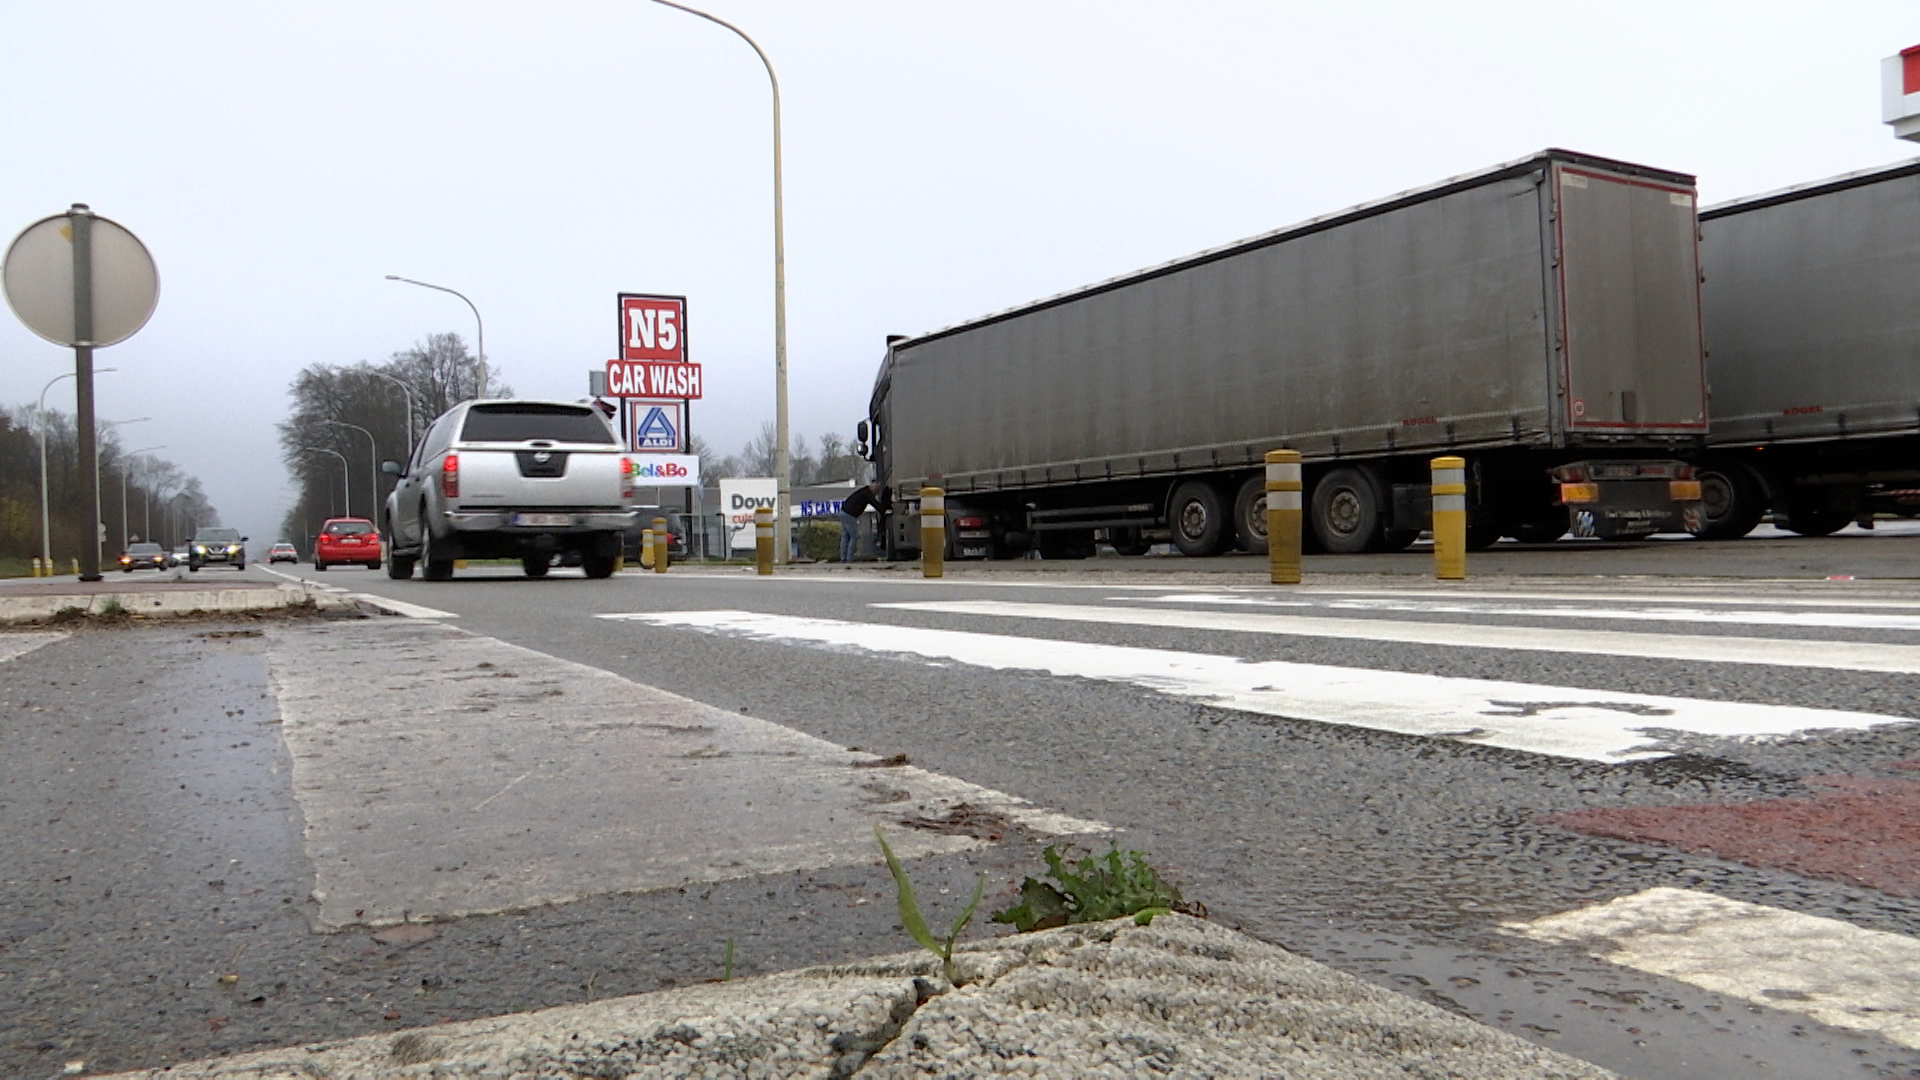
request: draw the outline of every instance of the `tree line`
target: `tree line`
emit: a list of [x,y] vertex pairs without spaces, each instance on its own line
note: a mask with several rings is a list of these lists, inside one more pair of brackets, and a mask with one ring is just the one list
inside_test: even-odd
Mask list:
[[[278,426],[282,456],[297,495],[282,521],[281,533],[306,555],[321,523],[329,517],[352,516],[376,521],[397,479],[379,472],[381,460],[405,461],[430,423],[458,403],[477,395],[478,363],[458,333],[432,334],[377,364],[365,361],[349,365],[315,364],[300,371],[290,386],[291,412]],[[789,455],[794,486],[865,479],[865,463],[855,454],[851,438],[827,432],[814,441],[796,435]],[[691,451],[700,458],[703,478],[773,475],[775,428],[770,420],[737,454],[719,455],[698,434],[690,440]],[[486,387],[490,397],[512,397],[512,389],[493,376]]]
[[[73,415],[49,409],[39,414],[33,405],[0,410],[0,560],[27,560],[42,553],[40,439],[44,430],[46,450],[46,499],[50,553],[59,565],[68,565],[98,533],[92,508],[83,497],[84,478],[79,470],[78,429]],[[170,548],[182,545],[196,527],[220,524],[219,515],[207,500],[199,481],[167,460],[148,454],[130,454],[116,429],[105,427],[96,435],[101,523],[107,528],[101,547],[103,565],[121,549],[123,535],[128,543],[151,540]]]

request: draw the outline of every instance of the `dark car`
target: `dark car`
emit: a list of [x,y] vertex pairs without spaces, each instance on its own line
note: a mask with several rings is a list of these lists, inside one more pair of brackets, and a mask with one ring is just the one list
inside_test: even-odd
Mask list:
[[669,560],[682,560],[688,557],[688,534],[683,513],[656,506],[640,506],[631,508],[638,511],[638,520],[626,530],[624,537],[624,556],[629,564],[638,566],[640,561],[639,551],[644,531],[654,527],[654,518],[666,518],[669,537],[668,552]]
[[316,571],[324,571],[330,566],[346,564],[364,566],[370,569],[379,569],[382,564],[382,546],[381,539],[373,522],[363,518],[334,518],[325,522],[315,540],[312,565]]
[[220,527],[204,527],[197,530],[189,547],[188,570],[197,572],[202,566],[213,564],[231,565],[240,570],[245,570],[246,557],[244,545],[248,538],[241,535],[235,529]]
[[120,557],[119,561],[122,572],[130,572],[135,569],[166,569],[169,564],[167,552],[157,543],[133,543]]

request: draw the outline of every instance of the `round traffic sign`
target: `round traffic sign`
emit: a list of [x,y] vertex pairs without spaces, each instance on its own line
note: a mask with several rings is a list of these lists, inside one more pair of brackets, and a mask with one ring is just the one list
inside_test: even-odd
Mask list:
[[[158,272],[149,252],[139,239],[121,225],[77,206],[74,211],[44,218],[25,229],[9,246],[0,273],[7,302],[17,317],[34,333],[59,345],[105,347],[127,339],[144,326],[157,306]],[[90,219],[92,333],[83,341],[75,326],[75,282],[74,217],[84,214]]]

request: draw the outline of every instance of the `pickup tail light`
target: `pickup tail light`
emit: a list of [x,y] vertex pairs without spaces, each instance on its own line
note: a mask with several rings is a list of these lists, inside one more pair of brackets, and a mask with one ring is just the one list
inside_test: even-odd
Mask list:
[[1600,499],[1599,484],[1590,482],[1560,483],[1560,503],[1567,505],[1597,503]]
[[634,481],[637,475],[638,469],[632,459],[623,456],[620,460],[620,488],[622,500],[631,499],[634,493]]
[[984,527],[985,523],[983,518],[975,516],[956,517],[954,524],[956,528],[969,529],[976,529]]
[[1669,481],[1669,496],[1672,501],[1679,502],[1693,502],[1702,500],[1702,486],[1700,481],[1690,479]]
[[457,498],[459,494],[459,462],[457,454],[449,453],[444,458],[442,463],[440,483],[443,496],[447,498]]

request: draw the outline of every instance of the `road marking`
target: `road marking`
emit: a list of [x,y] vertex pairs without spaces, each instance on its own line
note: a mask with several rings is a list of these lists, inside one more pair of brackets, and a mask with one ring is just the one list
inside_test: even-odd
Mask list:
[[[903,817],[944,818],[962,802],[1044,834],[1065,835],[1107,831],[1109,826],[1052,812],[1008,794],[915,767],[854,767],[879,760],[775,724],[703,704],[602,671],[425,620],[367,620],[268,628],[267,652],[315,879],[319,924],[328,929],[414,917],[489,913],[606,894],[879,861],[872,825],[895,826]],[[903,858],[972,849],[990,841],[936,831],[890,827],[890,839]]]
[[[1562,591],[1479,591],[1423,588],[1389,589],[1288,588],[1285,594],[1336,597],[1426,598],[1453,601],[1468,599],[1508,601],[1520,600],[1623,604],[1709,604],[1725,606],[1795,607],[1920,610],[1920,600],[1908,601],[1857,598],[1843,591],[1829,597],[1774,594],[1763,596],[1722,595],[1728,584],[1722,583],[1706,596],[1685,590],[1702,588],[1700,583],[1682,581],[1661,594],[1602,594],[1573,581]],[[1738,587],[1749,594],[1758,586],[1769,584],[1807,585],[1806,580],[1765,581],[1748,579],[1738,583]],[[1826,592],[1825,588],[1796,589],[1795,592]],[[1274,590],[1261,586],[1261,591],[1270,596]],[[1242,591],[1237,588],[1220,591],[1228,593]]]
[[[1565,617],[1591,621],[1630,620],[1745,625],[1920,631],[1920,616],[1824,611],[1723,611],[1697,607],[1607,607],[1572,596],[1561,596],[1562,606],[1545,606],[1395,598],[1330,600],[1318,605],[1329,609],[1440,614],[1463,614],[1552,618]],[[1189,593],[1141,597],[1123,596],[1110,599],[1129,602],[1176,603],[1261,607],[1287,607],[1314,606],[1313,602],[1215,593]]]
[[372,606],[392,615],[422,619],[449,619],[458,618],[459,614],[397,600],[369,592],[349,593],[345,587],[319,583],[310,579],[287,574],[267,567],[260,567],[265,572],[312,589],[334,593],[345,594],[346,598]]
[[1857,729],[1910,721],[1872,714],[1634,694],[1588,689],[1272,661],[1256,662],[1208,654],[721,610],[598,615],[602,619],[625,620],[767,641],[947,660],[1001,670],[1032,671],[1125,684],[1247,712],[1443,739],[1603,763],[1670,757],[1657,734],[1664,729],[1720,737],[1770,739],[1821,729]]
[[53,632],[19,632],[15,633],[0,633],[0,663],[15,659],[34,650],[65,638],[68,634]]
[[1533,939],[1574,947],[1615,964],[1671,978],[1769,1007],[1799,1013],[1825,1024],[1873,1032],[1907,1047],[1920,1047],[1920,983],[1912,975],[1920,966],[1920,940],[1900,934],[1864,929],[1847,923],[1675,888],[1654,888],[1600,905],[1505,926],[1509,930]]
[[1815,668],[1905,674],[1920,673],[1920,646],[1854,642],[1658,634],[1605,630],[1588,630],[1276,615],[1235,612],[1166,610],[990,601],[885,602],[874,607],[936,613],[1299,636],[1464,647]]

